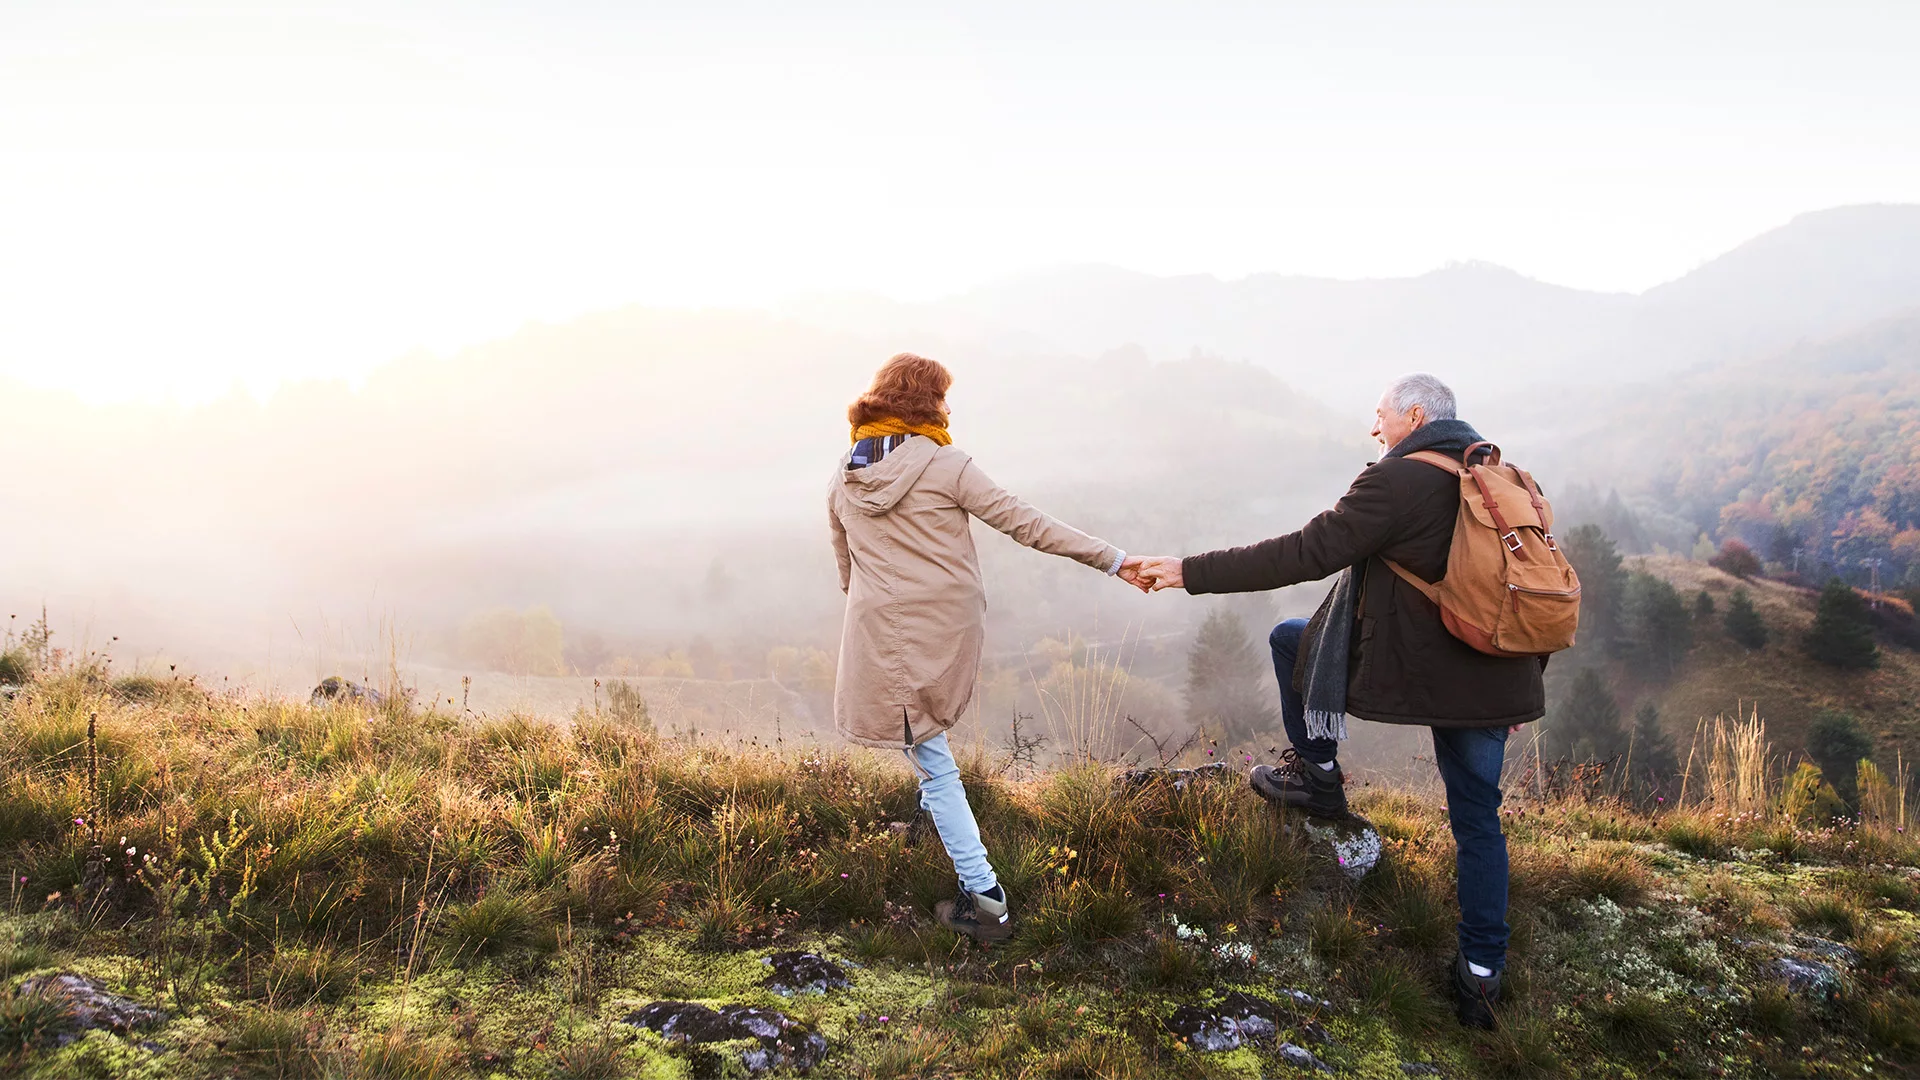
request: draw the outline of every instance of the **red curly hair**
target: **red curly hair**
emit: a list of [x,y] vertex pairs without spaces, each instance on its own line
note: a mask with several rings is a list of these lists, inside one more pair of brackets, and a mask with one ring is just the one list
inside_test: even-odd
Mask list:
[[893,356],[881,366],[868,389],[848,409],[850,424],[857,426],[889,418],[897,419],[910,424],[924,424],[944,427],[949,421],[944,399],[953,382],[952,374],[939,362],[910,353],[903,352]]

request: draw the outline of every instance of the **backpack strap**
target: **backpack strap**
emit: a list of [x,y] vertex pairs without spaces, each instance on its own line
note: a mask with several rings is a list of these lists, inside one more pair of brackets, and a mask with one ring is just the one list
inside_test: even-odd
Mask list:
[[1460,476],[1464,471],[1462,464],[1449,455],[1438,451],[1427,450],[1411,453],[1404,456],[1406,460],[1420,461],[1444,470],[1456,476]]
[[1392,560],[1381,557],[1380,561],[1386,565],[1390,570],[1419,591],[1428,599],[1437,605],[1439,604],[1439,591],[1437,585],[1431,584],[1418,577],[1399,563]]

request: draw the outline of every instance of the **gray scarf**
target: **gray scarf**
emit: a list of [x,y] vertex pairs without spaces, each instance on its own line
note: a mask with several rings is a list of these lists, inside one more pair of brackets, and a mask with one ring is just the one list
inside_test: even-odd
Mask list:
[[[1346,710],[1349,659],[1359,590],[1359,575],[1365,563],[1344,569],[1310,621],[1296,669],[1296,681],[1301,687],[1304,699],[1306,735],[1310,739],[1347,740]],[[1386,458],[1397,458],[1423,450],[1462,451],[1482,438],[1468,423],[1458,420],[1437,420],[1420,427],[1387,452]]]

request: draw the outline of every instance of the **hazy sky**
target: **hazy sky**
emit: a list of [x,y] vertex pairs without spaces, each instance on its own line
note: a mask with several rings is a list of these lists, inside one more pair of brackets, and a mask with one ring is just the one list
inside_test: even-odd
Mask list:
[[630,302],[747,304],[794,292],[853,288],[921,299],[1026,267],[1106,261],[1154,273],[1404,275],[1475,257],[1569,286],[1639,291],[1801,212],[1851,202],[1920,200],[1920,3],[1549,3],[945,4],[451,4],[101,3],[0,0],[0,373],[103,397],[210,393],[241,379],[260,389],[287,375],[354,374],[416,346],[448,350],[522,324]]

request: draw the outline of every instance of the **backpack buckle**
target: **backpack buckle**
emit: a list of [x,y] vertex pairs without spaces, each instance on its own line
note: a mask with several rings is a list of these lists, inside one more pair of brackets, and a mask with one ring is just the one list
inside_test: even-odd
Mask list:
[[1544,538],[1549,551],[1555,552],[1559,551],[1554,536],[1550,533],[1544,533]]
[[1510,553],[1517,553],[1522,549],[1523,543],[1516,530],[1510,530],[1501,536],[1501,540]]

